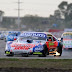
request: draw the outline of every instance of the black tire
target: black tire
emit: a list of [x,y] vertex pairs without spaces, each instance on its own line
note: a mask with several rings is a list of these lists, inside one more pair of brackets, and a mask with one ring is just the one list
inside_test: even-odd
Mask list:
[[43,49],[42,55],[39,55],[39,57],[46,57],[47,54],[50,54],[48,53],[48,49],[46,45],[47,44],[44,44]]
[[11,53],[5,56],[14,56],[14,53],[13,52],[9,52]]
[[26,53],[22,53],[22,57],[28,57],[28,54]]
[[59,45],[57,48],[57,52],[61,54],[59,56],[63,55],[62,54],[62,48],[63,46],[60,42]]

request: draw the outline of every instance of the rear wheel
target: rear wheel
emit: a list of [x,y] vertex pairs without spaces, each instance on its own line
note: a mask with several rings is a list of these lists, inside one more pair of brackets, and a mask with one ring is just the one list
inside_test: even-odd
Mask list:
[[11,53],[6,55],[7,56],[14,56],[14,53],[13,52],[9,52]]

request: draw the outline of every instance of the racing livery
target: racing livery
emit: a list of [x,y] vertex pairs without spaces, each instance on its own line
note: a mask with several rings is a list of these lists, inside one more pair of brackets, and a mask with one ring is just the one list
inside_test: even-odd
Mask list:
[[0,33],[0,40],[3,40],[5,36],[4,35],[1,31]]
[[17,38],[20,34],[20,32],[18,31],[9,31],[8,34],[7,36],[6,34],[5,41],[14,41],[14,39],[18,39]]
[[72,32],[65,32],[62,34],[63,42],[63,48],[66,49],[72,49]]
[[45,44],[45,45],[48,49],[48,54],[50,54],[56,56],[61,56],[62,52],[62,46],[63,48],[62,39],[59,41],[55,36],[48,34],[47,36],[47,40]]
[[8,56],[12,56],[16,54],[21,54],[23,56],[27,56],[31,54],[37,54],[37,55],[45,57],[46,55],[53,54],[54,56],[57,55],[61,56],[62,52],[62,47],[61,42],[56,39],[55,37],[48,33],[49,34],[47,34],[43,32],[25,32],[21,34],[17,40],[13,41],[9,41],[6,43],[5,54]]

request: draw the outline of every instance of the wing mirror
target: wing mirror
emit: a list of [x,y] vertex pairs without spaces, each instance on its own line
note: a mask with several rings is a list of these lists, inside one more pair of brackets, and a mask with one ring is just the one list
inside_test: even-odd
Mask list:
[[59,41],[63,42],[63,38],[58,38],[58,42]]
[[63,42],[63,38],[61,38],[61,42]]

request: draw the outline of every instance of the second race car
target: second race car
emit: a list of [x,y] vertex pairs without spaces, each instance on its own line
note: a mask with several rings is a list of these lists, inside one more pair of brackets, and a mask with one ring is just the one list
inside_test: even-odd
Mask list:
[[14,41],[14,39],[17,39],[21,32],[19,31],[10,31],[9,30],[8,35],[5,36],[5,42],[10,41]]

